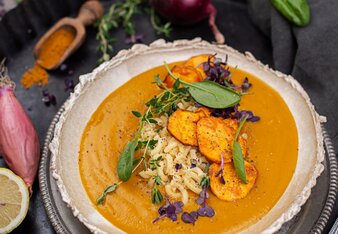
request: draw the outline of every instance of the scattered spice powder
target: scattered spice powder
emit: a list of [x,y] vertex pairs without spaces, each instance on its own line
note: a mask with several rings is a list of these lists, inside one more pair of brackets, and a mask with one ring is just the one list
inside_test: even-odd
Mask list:
[[20,81],[24,88],[29,89],[32,85],[43,86],[47,84],[48,82],[48,75],[46,71],[40,66],[36,63],[35,63],[34,67],[25,72]]
[[45,69],[51,68],[57,64],[60,60],[73,41],[75,37],[75,31],[70,27],[63,27],[56,31],[42,44],[40,54],[35,63],[33,68],[29,69],[22,77],[20,81],[24,88],[29,89],[32,85],[43,86],[48,83],[48,74]]

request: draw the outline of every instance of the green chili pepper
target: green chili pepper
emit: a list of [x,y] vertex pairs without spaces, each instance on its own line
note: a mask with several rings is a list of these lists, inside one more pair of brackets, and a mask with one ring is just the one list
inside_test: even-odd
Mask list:
[[310,20],[310,10],[308,5],[307,0],[271,0],[275,8],[289,20],[298,26],[303,27],[309,24]]

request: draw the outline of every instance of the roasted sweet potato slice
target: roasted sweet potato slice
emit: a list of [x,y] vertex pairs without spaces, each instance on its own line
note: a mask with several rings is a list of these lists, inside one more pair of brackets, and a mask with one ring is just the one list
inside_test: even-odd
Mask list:
[[[204,71],[202,64],[202,63],[207,62],[209,57],[213,55],[209,54],[201,54],[203,55],[194,56],[187,60],[185,64],[187,66],[191,66],[197,69],[200,73],[202,77],[203,81],[207,76]],[[214,61],[214,57],[212,57],[211,60]]]
[[[221,163],[221,153],[225,154],[224,155],[224,162],[226,163],[232,161],[232,152],[233,142],[236,131],[238,127],[237,121],[232,119],[228,119],[222,120],[221,118],[211,117],[207,117],[201,119],[197,124],[197,138],[199,146],[200,152],[209,160],[216,163]],[[245,156],[247,151],[246,146],[246,141],[239,136],[239,142],[241,146],[243,155]]]
[[[225,163],[223,173],[218,176],[215,175],[222,167],[218,164],[212,164],[209,169],[210,184],[211,190],[219,199],[226,201],[232,201],[236,200],[241,199],[247,196],[247,195],[253,187],[255,183],[258,174],[256,168],[252,164],[245,161],[245,167],[247,180],[247,184],[243,183],[241,179],[237,175],[233,163]],[[221,179],[221,175],[223,176],[223,180]]]
[[[182,65],[176,65],[171,70],[174,75],[181,80],[191,83],[196,82],[202,81],[203,80],[201,75],[194,67]],[[170,75],[171,74],[168,74],[165,79],[164,82],[168,88],[171,88],[173,85],[175,81]]]
[[198,146],[196,131],[196,124],[199,120],[200,119],[200,115],[201,114],[192,112],[179,109],[178,109],[169,117],[168,124],[168,130],[177,140],[186,145],[197,146]]
[[206,107],[199,107],[196,111],[196,113],[199,113],[201,118],[208,117],[210,116],[211,112],[211,110]]

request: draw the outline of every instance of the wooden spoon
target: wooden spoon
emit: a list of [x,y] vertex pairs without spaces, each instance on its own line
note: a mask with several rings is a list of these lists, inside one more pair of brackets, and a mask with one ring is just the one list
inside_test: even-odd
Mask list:
[[[34,54],[36,61],[39,65],[47,70],[55,69],[67,59],[83,42],[85,38],[86,33],[85,26],[91,25],[93,23],[98,19],[102,17],[104,10],[102,6],[99,1],[93,1],[88,1],[83,4],[80,9],[79,14],[77,18],[71,18],[67,17],[63,18],[56,23],[50,30],[45,33],[36,45],[34,49]],[[69,31],[74,34],[74,38],[70,45],[63,54],[60,58],[59,61],[52,65],[48,66],[45,65],[39,60],[41,51],[44,45],[53,34],[61,28],[63,28]]]

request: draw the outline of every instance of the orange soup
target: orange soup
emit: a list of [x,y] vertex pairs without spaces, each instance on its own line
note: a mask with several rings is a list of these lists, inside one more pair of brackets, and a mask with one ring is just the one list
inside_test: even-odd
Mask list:
[[[130,141],[138,127],[139,121],[131,112],[136,110],[142,113],[145,109],[145,103],[160,91],[155,84],[152,84],[154,75],[159,74],[162,79],[167,73],[164,67],[160,66],[138,75],[116,90],[105,99],[92,116],[83,133],[79,153],[79,167],[83,185],[93,205],[104,217],[117,227],[128,233],[216,233],[227,232],[234,233],[244,229],[255,223],[266,214],[277,202],[282,195],[291,180],[296,166],[298,141],[295,122],[287,106],[279,94],[263,82],[252,75],[238,69],[234,72],[232,76],[235,83],[241,83],[246,76],[253,85],[249,94],[243,96],[240,107],[243,109],[252,111],[262,119],[255,123],[246,122],[243,132],[247,132],[248,152],[249,161],[253,163],[259,173],[254,187],[247,196],[243,199],[232,202],[221,201],[209,191],[210,197],[207,202],[215,211],[215,216],[211,218],[199,217],[195,225],[183,223],[179,214],[178,219],[175,223],[169,219],[162,219],[154,224],[152,222],[158,215],[157,209],[161,206],[152,204],[150,192],[151,188],[144,179],[134,173],[129,181],[120,185],[114,193],[108,195],[104,205],[97,206],[95,202],[107,185],[118,182],[117,169],[117,161],[126,144]],[[197,196],[191,192],[188,203],[182,209],[189,212],[197,209],[198,205],[194,202]]]

